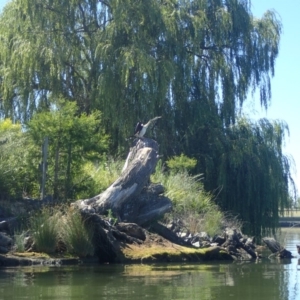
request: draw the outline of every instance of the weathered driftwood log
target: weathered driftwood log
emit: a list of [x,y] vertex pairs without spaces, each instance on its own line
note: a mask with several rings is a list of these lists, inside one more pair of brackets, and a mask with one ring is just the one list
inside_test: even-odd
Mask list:
[[186,241],[182,238],[180,237],[174,232],[158,222],[153,222],[151,225],[151,229],[158,234],[173,243],[180,245],[187,246],[191,247],[192,246],[190,242]]
[[150,176],[153,172],[159,158],[158,151],[158,144],[152,139],[143,138],[134,140],[134,145],[130,150],[120,177],[109,187],[102,193],[92,198],[78,201],[72,204],[84,213],[89,213],[106,214],[109,210],[121,221],[136,223],[140,225],[148,223],[160,217],[170,210],[172,206],[170,200],[162,195],[164,188],[160,185],[149,184],[150,180]]
[[[244,242],[244,239],[241,233],[235,229],[227,228],[225,231],[225,236],[226,240],[222,245],[223,248],[227,249],[228,252],[240,258],[247,259],[246,255],[253,259],[254,259],[258,258],[254,250],[251,246],[252,242],[245,240]],[[242,251],[238,251],[238,249],[242,249],[246,252],[244,254]]]
[[280,258],[293,258],[293,256],[291,252],[287,250],[278,242],[273,238],[268,237],[265,237],[264,239],[263,237],[263,241],[267,246],[272,253],[273,254]]

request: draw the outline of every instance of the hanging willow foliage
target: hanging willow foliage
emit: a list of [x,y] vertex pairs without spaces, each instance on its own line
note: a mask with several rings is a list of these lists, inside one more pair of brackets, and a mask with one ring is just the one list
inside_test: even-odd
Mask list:
[[288,129],[286,124],[278,121],[272,122],[262,119],[255,123],[245,119],[239,119],[235,125],[227,128],[225,133],[226,137],[222,152],[219,159],[219,168],[218,183],[222,190],[218,201],[224,210],[229,211],[238,212],[245,223],[245,230],[257,236],[262,233],[266,234],[268,229],[277,227],[279,216],[279,212],[283,212],[284,208],[289,206],[288,187],[290,182],[294,182],[290,176],[290,163],[287,158],[282,153],[282,146],[284,135]]
[[194,83],[192,78],[198,78],[203,97],[207,97],[218,105],[218,115],[227,126],[235,122],[236,107],[242,104],[250,88],[260,87],[262,105],[267,106],[270,98],[270,77],[274,72],[274,62],[277,56],[281,25],[273,12],[268,12],[260,19],[255,19],[251,14],[249,1],[229,0],[225,1],[207,0],[188,1],[160,0],[123,1],[111,0],[104,1],[94,0],[69,1],[49,0],[16,0],[6,6],[0,20],[0,28],[1,94],[3,99],[1,109],[2,114],[25,120],[30,118],[34,110],[48,105],[50,95],[61,95],[68,99],[76,101],[83,111],[89,112],[93,109],[99,109],[103,112],[107,127],[113,134],[114,144],[118,147],[131,130],[138,118],[145,120],[154,115],[174,116],[171,120],[166,118],[164,128],[174,143],[186,131],[188,114],[193,113],[188,108]]

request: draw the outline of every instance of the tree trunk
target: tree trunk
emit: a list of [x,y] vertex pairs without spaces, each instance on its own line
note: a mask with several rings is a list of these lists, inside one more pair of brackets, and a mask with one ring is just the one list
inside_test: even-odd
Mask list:
[[58,180],[59,162],[59,157],[60,145],[60,141],[58,140],[55,151],[55,158],[54,173],[54,177],[53,192],[53,196],[55,200],[55,202],[58,198]]
[[293,258],[293,256],[291,252],[287,250],[278,242],[273,238],[266,237],[264,238],[263,239],[264,244],[265,243],[272,253],[273,254],[280,258]]
[[91,198],[75,202],[74,206],[84,213],[88,213],[107,214],[110,210],[113,214],[120,221],[135,223],[141,225],[146,224],[158,219],[171,209],[172,205],[170,199],[162,195],[164,189],[162,185],[158,184],[150,184],[150,176],[154,171],[159,158],[158,151],[158,144],[153,140],[144,138],[134,140],[134,146],[131,148],[120,176],[115,182],[102,193]]
[[69,141],[67,153],[67,166],[65,180],[65,192],[64,190],[65,198],[66,200],[72,198],[71,191],[71,171],[72,153],[72,146],[71,141]]

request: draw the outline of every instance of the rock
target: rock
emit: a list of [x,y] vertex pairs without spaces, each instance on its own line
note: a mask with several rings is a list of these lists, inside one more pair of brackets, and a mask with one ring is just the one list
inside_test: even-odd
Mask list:
[[5,219],[1,221],[0,222],[0,231],[13,232],[13,231],[17,224],[17,217],[10,217]]
[[176,229],[176,223],[174,222],[169,222],[171,223],[167,224],[167,228],[170,230],[175,231]]
[[201,241],[210,241],[210,236],[205,232],[200,232],[198,235]]
[[4,233],[2,232],[0,232],[0,246],[2,247],[9,248],[12,244],[12,239]]
[[0,253],[3,254],[7,254],[9,251],[9,249],[5,247],[1,246],[0,247]]
[[219,244],[217,245],[222,245],[226,240],[224,237],[220,236],[216,236],[215,238],[214,236],[213,242]]
[[203,241],[202,244],[203,245],[200,247],[205,248],[211,247],[211,243],[207,241]]
[[190,234],[183,239],[187,242],[191,242],[192,238],[193,238],[192,234]]
[[186,238],[188,235],[188,233],[186,232],[179,232],[178,235],[178,237],[182,238]]
[[198,235],[196,234],[197,235],[193,235],[190,239],[191,244],[193,244],[197,242],[200,242],[200,239]]
[[253,250],[255,248],[254,243],[254,238],[247,238],[246,243],[245,241],[245,245],[246,245],[252,248]]
[[0,266],[10,267],[13,266],[29,266],[38,265],[43,266],[41,265],[49,266],[70,265],[74,265],[82,263],[79,259],[73,258],[51,259],[39,258],[35,258],[29,257],[31,258],[12,256],[8,255],[4,256],[5,255],[0,255]]
[[199,241],[196,242],[191,244],[195,247],[198,248],[202,247],[201,246],[201,245]]
[[0,230],[3,231],[8,231],[9,229],[8,222],[6,221],[1,221],[0,224]]

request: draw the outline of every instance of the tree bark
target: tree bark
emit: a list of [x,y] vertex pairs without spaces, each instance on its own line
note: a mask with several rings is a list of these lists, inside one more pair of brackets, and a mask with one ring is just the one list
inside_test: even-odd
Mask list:
[[266,237],[264,238],[263,239],[264,244],[265,243],[272,253],[273,254],[280,258],[293,258],[293,256],[291,252],[287,250],[278,242],[273,238]]
[[163,225],[158,222],[153,222],[155,223],[151,224],[151,229],[158,234],[171,242],[180,245],[190,247],[192,246],[190,242],[187,242],[183,239],[177,236],[177,234],[170,230],[165,226]]
[[[257,256],[254,250],[251,246],[252,243],[244,243],[243,241],[243,237],[240,232],[235,229],[227,228],[225,232],[226,241],[222,244],[222,247],[226,248],[229,252],[234,252],[240,256],[244,256],[243,253],[239,253],[238,254],[237,249],[243,249],[252,259],[256,259],[258,257]],[[246,259],[245,256],[244,259]]]
[[141,225],[149,223],[153,220],[156,220],[170,210],[172,206],[170,199],[162,195],[164,189],[162,185],[158,184],[150,184],[150,176],[154,171],[159,158],[158,151],[158,144],[153,140],[145,138],[141,138],[134,141],[134,145],[130,150],[121,174],[117,180],[102,193],[91,198],[75,202],[74,206],[84,213],[88,213],[107,214],[110,209],[113,214],[120,221],[135,223]]

